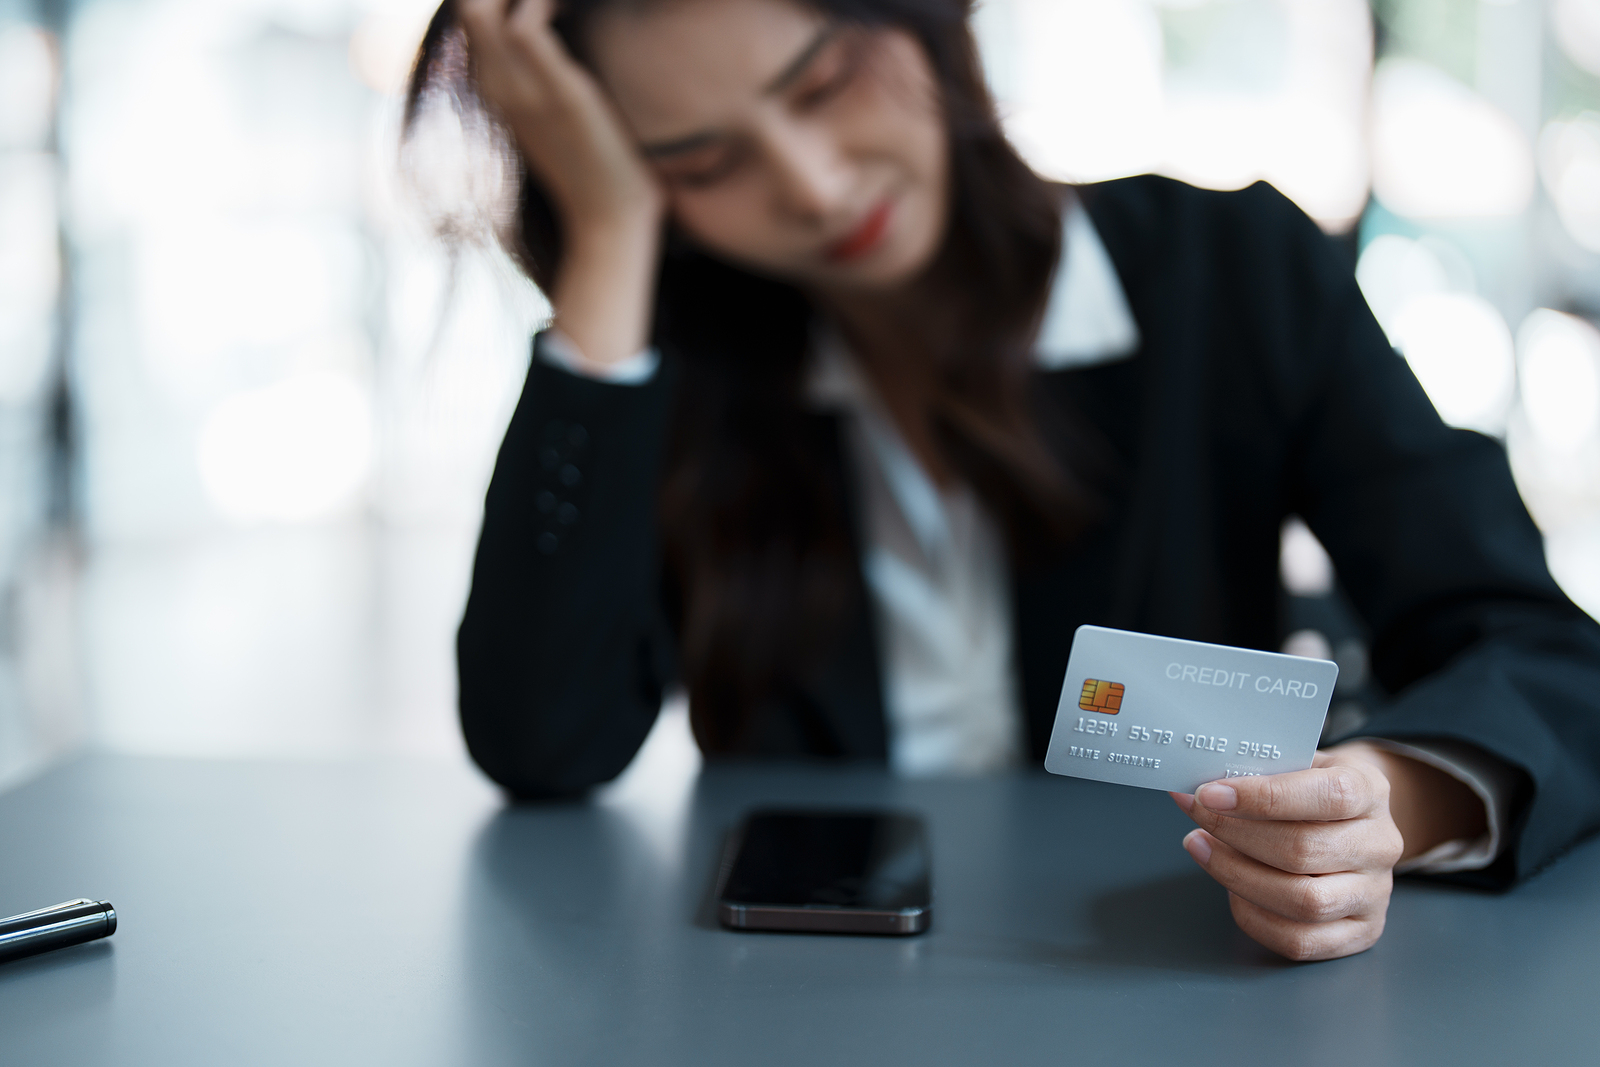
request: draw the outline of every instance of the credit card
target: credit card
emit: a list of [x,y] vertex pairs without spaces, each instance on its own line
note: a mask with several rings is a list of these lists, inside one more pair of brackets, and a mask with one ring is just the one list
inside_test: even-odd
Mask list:
[[1311,767],[1338,673],[1334,662],[1085,625],[1077,629],[1044,768],[1052,773],[1118,784],[1189,793],[1208,780],[1299,771]]

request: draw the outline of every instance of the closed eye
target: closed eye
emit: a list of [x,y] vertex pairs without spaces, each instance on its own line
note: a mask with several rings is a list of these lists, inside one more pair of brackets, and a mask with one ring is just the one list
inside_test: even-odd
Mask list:
[[662,181],[673,186],[692,188],[702,188],[712,185],[734,173],[742,163],[746,154],[737,143],[717,142],[667,158],[655,160],[655,172]]
[[[804,49],[766,88],[763,93],[782,97],[795,109],[803,112],[824,106],[848,88],[862,67],[863,40],[859,32],[833,24],[824,26]],[[666,184],[682,188],[706,188],[730,177],[746,163],[751,154],[749,146],[730,134],[708,131],[678,139],[641,146],[659,178]]]

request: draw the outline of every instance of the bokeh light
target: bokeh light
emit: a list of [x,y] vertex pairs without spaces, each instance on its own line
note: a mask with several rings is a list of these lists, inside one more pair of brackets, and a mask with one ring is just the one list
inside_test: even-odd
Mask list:
[[1330,230],[1345,230],[1356,220],[1366,199],[1368,172],[1364,130],[1367,79],[1371,68],[1371,20],[1363,0],[1300,0],[1294,3],[1240,3],[1221,0],[990,0],[979,9],[978,28],[1008,132],[1037,170],[1062,180],[1094,181],[1154,170],[1207,188],[1230,189],[1267,179]]
[[1514,347],[1509,329],[1501,313],[1485,298],[1465,293],[1426,293],[1412,298],[1395,314],[1392,339],[1418,378],[1443,420],[1452,425],[1492,433],[1502,433],[1515,382]]
[[1281,533],[1280,558],[1280,578],[1286,590],[1293,595],[1304,597],[1323,597],[1332,591],[1335,581],[1333,565],[1326,550],[1302,519],[1295,517],[1284,523]]
[[1373,80],[1373,186],[1375,195],[1391,210],[1403,216],[1421,219],[1503,217],[1518,214],[1529,202],[1535,181],[1532,153],[1526,138],[1511,118],[1470,89],[1437,68],[1412,59],[1398,58],[1380,61]]
[[1547,309],[1538,309],[1529,315],[1517,332],[1520,395],[1528,423],[1543,445],[1557,452],[1569,453],[1593,439],[1600,427],[1600,331],[1584,320]]
[[350,37],[349,54],[351,68],[366,85],[379,92],[397,95],[401,93],[428,22],[438,5],[434,0],[392,0],[372,9],[357,25]]
[[54,40],[48,32],[37,26],[0,23],[0,149],[36,149],[44,147],[51,127],[56,87],[56,57]]
[[1356,270],[1357,280],[1373,313],[1394,344],[1398,314],[1416,297],[1428,294],[1459,292],[1471,293],[1476,288],[1471,263],[1455,246],[1437,236],[1414,239],[1394,234],[1382,234],[1370,241],[1361,253]]
[[1005,80],[999,85],[1008,132],[1034,164],[1047,173],[1079,181],[1103,180],[1152,169],[1159,161],[1159,147],[1153,135],[1162,122],[1162,31],[1152,6],[1137,0],[1006,0],[986,12],[992,27],[988,52],[1000,58]]
[[1581,246],[1591,251],[1600,252],[1600,113],[1585,112],[1571,119],[1551,121],[1544,127],[1539,140],[1539,168],[1542,181],[1568,234]]
[[1495,305],[1476,293],[1472,263],[1455,245],[1435,235],[1416,239],[1385,233],[1369,241],[1357,264],[1356,276],[1367,302],[1392,344],[1403,354],[1442,418],[1450,424],[1491,433],[1502,433],[1515,385],[1514,348],[1507,323]]
[[1593,75],[1600,76],[1600,0],[1551,0],[1551,21],[1555,39],[1562,51],[1578,66]]
[[373,454],[373,420],[365,390],[349,377],[315,370],[257,390],[239,392],[222,400],[206,419],[199,436],[197,454],[202,481],[215,504],[226,516],[243,521],[264,520],[295,522],[322,517],[350,502],[368,475]]

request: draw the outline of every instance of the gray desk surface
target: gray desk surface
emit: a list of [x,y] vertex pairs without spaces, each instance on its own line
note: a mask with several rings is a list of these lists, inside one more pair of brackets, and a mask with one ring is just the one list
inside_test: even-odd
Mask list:
[[[680,826],[649,811],[586,803],[508,809],[471,771],[425,763],[335,764],[217,763],[93,756],[0,796],[0,916],[85,894],[112,899],[122,919],[112,940],[0,966],[0,1064],[151,1064],[641,1064],[1290,1063],[1295,1064],[1594,1063],[1600,1060],[1600,847],[1585,844],[1529,884],[1502,896],[1414,884],[1397,889],[1385,938],[1364,956],[1311,966],[1280,963],[1233,930],[1223,893],[1198,872],[1177,843],[1189,824],[1162,794],[1031,775],[975,782],[900,782],[871,771],[723,768],[703,773]],[[883,939],[730,933],[715,927],[707,896],[722,836],[744,807],[761,802],[894,805],[928,817],[935,854],[936,925],[919,939]]]

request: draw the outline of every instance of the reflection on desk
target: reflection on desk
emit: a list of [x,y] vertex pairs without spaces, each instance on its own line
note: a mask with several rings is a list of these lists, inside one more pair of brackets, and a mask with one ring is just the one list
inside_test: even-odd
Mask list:
[[[1592,974],[1600,943],[1600,849],[1589,843],[1531,882],[1503,896],[1414,883],[1397,888],[1385,939],[1362,957],[1293,966],[1257,947],[1234,928],[1224,895],[1178,846],[1189,822],[1160,794],[1036,774],[972,781],[903,781],[867,768],[714,766],[704,770],[672,826],[645,796],[510,807],[468,769],[421,762],[290,764],[192,762],[96,756],[59,769],[0,798],[0,913],[84,893],[117,899],[122,924],[113,940],[0,967],[0,1060],[14,1064],[555,1064],[1238,1063],[1592,1062],[1600,1041]],[[734,933],[717,926],[711,890],[722,839],[743,811],[757,804],[896,807],[924,815],[932,838],[937,925],[917,939]]]

